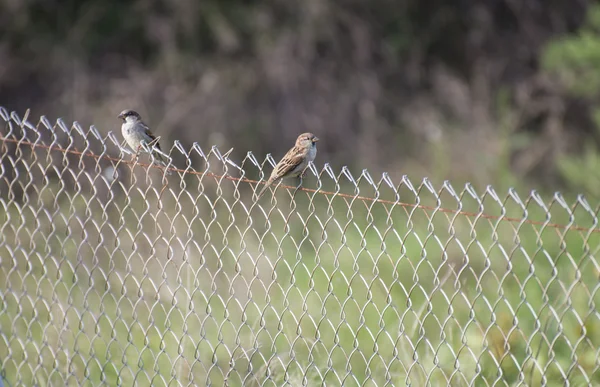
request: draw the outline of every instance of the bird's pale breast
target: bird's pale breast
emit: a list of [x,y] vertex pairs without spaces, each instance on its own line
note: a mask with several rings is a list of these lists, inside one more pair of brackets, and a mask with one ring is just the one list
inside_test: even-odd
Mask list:
[[310,161],[314,161],[316,157],[317,151],[316,143],[315,145],[313,142],[313,144],[309,150],[309,151],[307,155],[307,163]]
[[309,162],[313,161],[316,157],[317,151],[316,146],[314,143],[309,149],[305,158],[290,174],[292,176],[297,176],[301,174],[306,168],[307,167]]
[[126,122],[122,124],[122,133],[128,145],[135,151],[140,146],[142,139],[149,143],[149,137],[146,135],[143,127],[134,122]]

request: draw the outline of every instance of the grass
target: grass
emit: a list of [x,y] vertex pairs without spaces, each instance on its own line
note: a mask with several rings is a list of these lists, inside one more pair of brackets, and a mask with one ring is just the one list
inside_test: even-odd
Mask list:
[[[188,179],[182,193],[174,187],[164,192],[158,209],[159,184],[106,183],[109,195],[98,188],[104,180],[67,188],[62,181],[28,181],[29,175],[19,183],[30,188],[23,202],[2,198],[0,253],[0,362],[7,385],[248,385],[415,385],[552,385],[600,383],[597,349],[600,345],[600,321],[597,308],[599,234],[383,204],[299,193],[292,203],[286,191],[279,189],[274,206],[266,194],[260,203],[267,216],[251,203],[249,191],[239,201],[230,181]],[[518,202],[509,198],[501,206],[489,194],[482,203],[486,214],[522,217],[525,205],[528,219],[545,221],[550,213],[552,222],[590,227],[594,218],[578,207],[571,214],[556,202],[546,211],[533,200]],[[479,212],[480,204],[465,192],[459,201],[445,190],[435,195],[422,186],[417,196],[421,204]],[[416,203],[416,193],[401,187],[402,202]],[[382,187],[382,198],[393,196]]]

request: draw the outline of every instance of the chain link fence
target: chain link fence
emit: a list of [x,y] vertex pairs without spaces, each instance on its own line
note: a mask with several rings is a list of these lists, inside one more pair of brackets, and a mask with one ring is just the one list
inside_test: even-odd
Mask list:
[[335,170],[328,165],[311,168],[298,190],[288,181],[256,202],[253,196],[271,170],[273,158],[261,159],[250,153],[238,161],[228,152],[174,143],[170,150],[172,174],[166,175],[144,154],[136,163],[121,142],[121,136],[41,118],[35,122],[1,109],[0,196],[0,373],[5,386],[159,386],[226,385],[235,386],[392,385],[431,386],[599,385],[600,377],[599,261],[598,207],[579,197],[568,199],[558,194],[545,199],[534,191],[524,197],[513,191],[498,193],[491,186],[480,191],[468,184],[457,189],[447,182],[437,186],[425,179],[414,183],[408,178]]

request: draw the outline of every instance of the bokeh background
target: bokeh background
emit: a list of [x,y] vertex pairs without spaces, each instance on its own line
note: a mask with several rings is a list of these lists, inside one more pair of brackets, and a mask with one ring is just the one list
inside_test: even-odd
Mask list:
[[[329,0],[78,1],[0,0],[0,106],[20,113],[31,107],[29,122],[40,130],[21,129],[15,121],[2,124],[0,199],[0,375],[8,385],[317,385],[517,385],[600,384],[600,321],[598,203],[600,196],[600,6],[590,0],[484,0],[480,1],[392,0],[333,1]],[[278,160],[300,132],[311,131],[320,137],[317,169],[330,162],[332,172],[306,178],[308,187],[344,193],[351,197],[300,191],[292,200],[291,191],[282,189],[253,206],[250,184],[199,173],[173,174],[165,187],[157,170],[86,156],[17,144],[24,137],[38,145],[86,149],[116,158],[120,153],[113,144],[37,124],[41,114],[53,124],[57,118],[121,136],[118,113],[125,108],[137,109],[161,139],[167,153],[176,139],[187,149],[196,141],[206,153],[215,144],[244,168],[248,177],[264,177],[246,154],[251,150],[261,164],[269,152]],[[222,165],[211,154],[209,163],[196,152],[189,156],[194,170],[219,172]],[[361,173],[366,168],[377,183],[387,171],[395,189],[383,183],[375,189]],[[373,202],[351,198],[354,193],[390,200]],[[174,150],[173,163],[184,168],[188,160]],[[339,171],[346,165],[358,181],[353,182]]]
[[250,150],[260,157],[270,152],[279,158],[300,132],[311,130],[321,137],[317,166],[329,161],[336,168],[346,164],[353,170],[387,171],[394,176],[429,177],[505,188],[530,181],[536,188],[575,190],[598,196],[600,187],[594,172],[598,170],[598,106],[600,39],[600,8],[591,1],[494,0],[469,2],[431,0],[303,1],[270,0],[266,1],[29,1],[3,0],[0,4],[0,96],[3,106],[22,112],[32,107],[32,115],[80,122],[84,128],[94,123],[101,131],[118,130],[117,114],[125,107],[137,109],[168,144],[177,139],[188,145],[195,141],[204,146],[235,147],[232,157],[240,159]]

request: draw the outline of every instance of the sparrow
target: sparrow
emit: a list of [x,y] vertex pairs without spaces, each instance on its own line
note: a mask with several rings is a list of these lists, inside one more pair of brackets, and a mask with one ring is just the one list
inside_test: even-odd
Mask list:
[[304,133],[299,135],[294,146],[286,153],[279,163],[277,163],[265,185],[258,195],[257,199],[261,197],[267,188],[273,184],[277,180],[287,177],[296,177],[300,175],[303,175],[310,162],[314,161],[317,153],[316,142],[320,141],[313,133]]
[[[161,149],[156,137],[150,130],[148,126],[141,120],[141,116],[135,111],[130,109],[125,109],[117,116],[122,119],[123,123],[121,128],[123,136],[127,143],[136,153],[135,158],[142,148],[142,141],[145,141],[149,148],[155,147],[160,151]],[[159,152],[154,150],[152,153],[155,164],[165,167],[168,165],[166,158]]]

